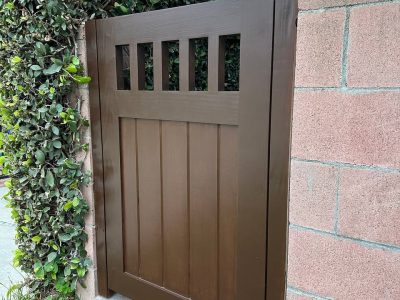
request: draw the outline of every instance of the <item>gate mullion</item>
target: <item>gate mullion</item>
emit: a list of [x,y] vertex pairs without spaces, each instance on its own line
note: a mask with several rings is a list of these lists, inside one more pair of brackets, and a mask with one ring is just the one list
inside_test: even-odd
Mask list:
[[189,67],[190,69],[189,62],[189,40],[187,39],[180,39],[179,44],[179,61],[180,71],[179,69],[180,75],[179,73],[180,84],[179,82],[180,91],[185,92],[189,91]]
[[134,43],[130,45],[130,51],[131,55],[130,56],[130,61],[131,73],[132,83],[131,81],[132,88],[135,92],[139,90],[139,86],[138,61],[138,44],[139,43],[135,42]]
[[219,88],[218,89],[219,81],[219,36],[217,35],[212,35],[209,37],[208,48],[208,88],[209,92],[218,92]]
[[153,53],[154,73],[154,91],[158,92],[162,91],[163,87],[163,67],[168,69],[168,66],[163,65],[163,52],[162,41],[158,40],[159,41],[154,41],[153,48]]

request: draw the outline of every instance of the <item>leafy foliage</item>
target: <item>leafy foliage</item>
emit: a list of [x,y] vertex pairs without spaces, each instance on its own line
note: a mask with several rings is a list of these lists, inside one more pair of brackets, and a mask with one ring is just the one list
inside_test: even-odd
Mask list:
[[235,91],[239,90],[239,86],[240,58],[240,35],[233,35],[226,38],[225,43],[225,71],[226,69],[225,76],[225,91]]
[[30,298],[39,299],[66,299],[73,298],[77,284],[86,274],[90,261],[85,250],[86,235],[84,219],[88,206],[80,190],[80,186],[89,182],[90,176],[82,171],[82,162],[77,159],[78,154],[88,149],[81,139],[81,129],[88,127],[88,121],[82,117],[79,110],[80,100],[70,96],[76,85],[89,83],[90,79],[84,75],[80,61],[74,52],[76,34],[78,27],[91,11],[99,11],[102,5],[100,1],[22,0],[0,1],[0,121],[1,125],[0,142],[1,152],[5,153],[0,159],[3,171],[11,179],[5,184],[9,189],[8,199],[17,228],[16,239],[18,248],[13,262],[31,276],[27,278],[26,287]]
[[155,10],[170,8],[192,4],[206,2],[211,0],[119,0],[114,3],[114,8],[110,10],[111,14],[116,15],[124,15],[134,13],[138,13]]

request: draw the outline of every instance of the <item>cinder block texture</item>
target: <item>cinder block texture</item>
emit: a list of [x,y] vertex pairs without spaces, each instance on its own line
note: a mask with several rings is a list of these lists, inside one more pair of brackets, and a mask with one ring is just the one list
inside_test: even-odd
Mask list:
[[348,85],[352,87],[400,87],[400,3],[395,4],[391,4],[371,6],[354,8],[351,12],[350,21],[348,76]]
[[349,5],[378,2],[382,0],[299,0],[299,10],[315,9],[333,7]]
[[400,299],[400,253],[366,247],[353,241],[337,239],[330,236],[325,236],[311,232],[292,229],[290,233],[288,273],[288,284],[303,290],[312,291],[319,295],[336,299],[369,300],[391,300]]
[[345,9],[339,9],[316,14],[304,14],[299,16],[296,66],[296,86],[301,87],[335,87],[340,85],[341,79],[341,73],[344,25],[345,17]]
[[387,244],[391,244],[400,246],[400,173],[385,173],[366,170],[342,170],[341,175],[342,182],[340,192],[340,213],[339,232],[344,235],[366,240],[374,241]]
[[293,127],[292,156],[311,160],[334,161],[367,165],[373,165],[400,168],[400,92],[382,92],[359,94],[354,94],[323,91],[325,92],[297,92],[295,97]]
[[335,222],[334,218],[335,214],[337,189],[337,168],[318,164],[299,162],[293,161],[291,170],[290,193],[290,223],[299,225],[327,231],[333,231]]

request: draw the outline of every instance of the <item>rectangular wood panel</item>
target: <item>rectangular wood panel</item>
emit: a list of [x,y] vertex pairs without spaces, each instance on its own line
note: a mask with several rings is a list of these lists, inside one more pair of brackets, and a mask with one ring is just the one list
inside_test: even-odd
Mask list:
[[188,156],[187,123],[183,122],[174,122],[162,121],[162,164],[163,200],[164,244],[164,284],[166,288],[180,293],[186,296],[188,295],[189,281],[189,222],[188,209],[189,205],[188,200]]
[[137,120],[137,136],[138,158],[139,205],[140,223],[140,265],[139,269],[141,277],[151,282],[161,285],[162,283],[162,223],[162,205],[161,170],[160,151],[161,147],[160,140],[160,122],[149,120]]
[[238,188],[238,128],[235,126],[220,126],[219,176],[219,300],[228,300],[235,299],[236,262],[236,239]]
[[190,295],[193,300],[216,300],[218,297],[217,289],[218,285],[218,189],[217,169],[218,163],[218,125],[195,124],[191,123],[189,128],[190,184]]
[[136,143],[136,123],[135,119],[130,119],[122,118],[120,121],[120,138],[121,172],[121,180],[123,216],[124,271],[138,276],[139,262],[139,243],[138,220],[137,182],[137,166]]

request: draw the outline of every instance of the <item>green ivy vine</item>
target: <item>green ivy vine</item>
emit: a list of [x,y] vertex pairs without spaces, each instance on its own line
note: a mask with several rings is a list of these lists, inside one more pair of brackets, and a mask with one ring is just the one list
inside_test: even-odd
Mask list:
[[[17,249],[14,260],[15,266],[19,267],[28,275],[23,285],[24,299],[68,300],[77,298],[76,293],[77,285],[82,284],[91,262],[85,250],[87,239],[84,219],[89,209],[81,191],[81,187],[90,183],[91,175],[83,170],[83,161],[78,159],[80,153],[88,151],[89,146],[82,141],[82,133],[90,124],[80,113],[80,98],[72,96],[77,85],[90,83],[90,78],[84,75],[84,71],[75,51],[78,28],[87,19],[127,14],[203,2],[208,0],[125,0],[116,2],[108,0],[0,0],[0,153],[0,166],[3,173],[10,178],[5,184],[9,190],[7,197],[16,225],[16,237]],[[201,89],[207,88],[206,76],[207,64],[197,62],[196,69],[200,79],[196,84]],[[204,57],[206,45],[200,45],[197,50]],[[171,59],[176,61],[176,51],[171,49]]]
[[13,263],[28,274],[25,284],[27,293],[31,299],[67,299],[74,298],[77,285],[84,277],[91,262],[85,250],[87,238],[84,219],[88,210],[88,206],[80,190],[81,186],[90,182],[90,175],[82,170],[82,162],[77,159],[78,153],[88,150],[88,145],[83,143],[81,137],[82,130],[88,126],[88,122],[80,113],[80,100],[70,96],[77,84],[88,84],[91,78],[85,76],[80,62],[74,51],[76,33],[82,21],[90,17],[90,13],[101,11],[102,5],[101,1],[22,0],[8,1],[0,1],[0,147],[3,154],[0,158],[3,173],[11,178],[5,183],[9,190],[7,199],[12,210],[12,216],[17,225],[16,234],[17,249]]

